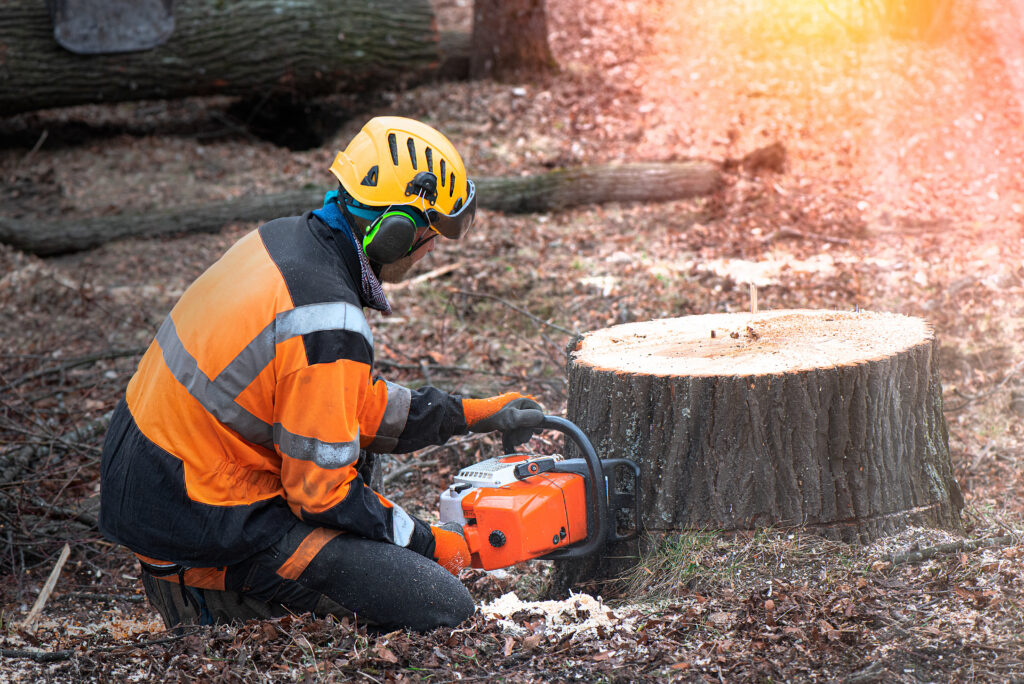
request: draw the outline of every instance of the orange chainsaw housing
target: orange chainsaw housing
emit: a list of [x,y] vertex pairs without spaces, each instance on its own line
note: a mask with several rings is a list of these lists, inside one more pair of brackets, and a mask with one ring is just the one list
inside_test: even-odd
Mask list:
[[470,552],[472,567],[488,570],[506,567],[520,562],[537,558],[555,550],[584,540],[587,535],[587,509],[584,478],[577,474],[549,472],[498,487],[483,487],[475,489],[462,499],[462,510],[467,522],[463,529]]

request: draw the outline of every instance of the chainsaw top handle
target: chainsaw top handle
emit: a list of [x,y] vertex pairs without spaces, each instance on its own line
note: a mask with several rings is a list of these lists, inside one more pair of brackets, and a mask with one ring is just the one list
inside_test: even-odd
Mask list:
[[558,560],[588,556],[602,547],[607,539],[609,526],[607,500],[607,486],[602,463],[589,439],[581,429],[571,421],[557,416],[545,415],[539,427],[543,429],[551,429],[561,432],[576,445],[584,456],[585,468],[579,459],[572,459],[556,463],[552,469],[555,472],[564,472],[582,475],[586,480],[585,490],[588,513],[588,532],[586,540],[582,543],[553,551],[542,557],[548,560]]

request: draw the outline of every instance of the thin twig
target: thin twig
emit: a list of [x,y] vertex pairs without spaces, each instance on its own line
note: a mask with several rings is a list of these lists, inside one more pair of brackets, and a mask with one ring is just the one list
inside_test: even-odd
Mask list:
[[385,359],[376,359],[375,364],[379,366],[400,370],[407,370],[420,371],[426,378],[425,370],[443,373],[460,373],[484,375],[534,382],[541,384],[556,385],[561,385],[563,381],[539,378],[525,378],[520,375],[464,366],[454,365],[401,363]]
[[61,595],[60,599],[74,598],[87,601],[101,601],[105,602],[112,601],[121,601],[133,603],[141,603],[147,600],[145,596],[137,595],[129,595],[89,592],[69,592]]
[[48,663],[57,662],[70,659],[75,652],[74,650],[44,651],[38,651],[23,649],[9,649],[5,648],[0,650],[0,654],[7,658],[16,658],[29,659],[39,663]]
[[55,374],[61,374],[71,369],[99,361],[120,358],[130,356],[139,356],[146,351],[146,347],[127,349],[116,349],[85,356],[70,360],[56,367],[37,370],[10,381],[7,384],[8,389],[12,389],[20,385],[35,379]]
[[402,466],[388,474],[381,482],[385,485],[390,484],[399,479],[406,474],[423,466],[432,465],[437,465],[437,460],[416,459],[416,460],[403,464]]
[[549,327],[571,336],[579,336],[579,332],[562,327],[548,320],[544,320],[519,306],[515,305],[500,297],[487,293],[481,293],[462,290],[457,290],[453,293],[467,297],[474,297],[490,299],[496,301],[509,308],[529,318],[540,325]]
[[488,433],[473,433],[451,440],[445,444],[432,446],[424,449],[418,453],[420,458],[427,456],[436,452],[471,443],[484,439]]
[[[44,445],[29,445],[20,447],[0,453],[0,483],[12,480],[33,461],[48,451],[52,444],[51,442]],[[54,438],[53,442],[58,442],[69,448],[77,447],[76,443],[90,439],[105,429],[109,424],[113,412],[111,411],[101,417],[88,422],[63,435]]]
[[97,516],[84,510],[75,510],[59,506],[55,503],[50,503],[37,496],[31,498],[32,504],[43,509],[48,517],[67,520],[74,520],[90,527],[96,527],[98,524]]
[[440,451],[472,443],[484,439],[488,433],[474,433],[462,437],[451,440],[445,444],[432,446],[424,449],[420,451],[416,460],[403,464],[397,469],[388,474],[383,480],[383,484],[388,484],[396,480],[403,475],[421,466],[435,464],[436,460],[425,458]]
[[890,555],[886,560],[893,564],[910,563],[933,558],[937,556],[965,551],[971,551],[980,548],[997,548],[1012,545],[1018,542],[1012,534],[1002,536],[945,543],[912,551]]
[[66,543],[63,548],[57,561],[29,613],[21,624],[21,628],[25,630],[31,630],[33,624],[47,602],[54,588],[66,561],[70,553],[70,546]]
[[[24,649],[6,649],[0,649],[0,654],[7,658],[25,658],[41,663],[51,663],[70,659],[76,654],[76,650],[70,649],[55,651],[40,651]],[[189,631],[179,627],[182,632],[170,636],[137,643],[119,644],[107,646],[99,646],[87,650],[84,654],[95,653],[107,653],[123,649],[141,648],[173,642],[196,633],[201,630],[195,629]]]
[[964,402],[957,406],[946,408],[945,412],[956,412],[961,410],[972,403],[987,398],[992,395],[1000,389],[1012,378],[1017,377],[1018,373],[1024,368],[1024,359],[1013,367],[1002,379],[1002,380],[993,386],[988,390],[966,398]]
[[429,367],[425,362],[422,361],[419,363],[420,371],[427,385],[433,385],[433,382]]
[[385,291],[389,293],[393,291],[409,288],[419,284],[439,277],[445,275],[462,267],[462,262],[456,262],[444,265],[410,279],[397,283],[387,285]]
[[774,231],[762,239],[762,244],[768,244],[778,239],[787,238],[811,239],[836,244],[847,245],[851,244],[851,240],[844,238],[834,237],[820,234],[801,231],[791,227],[783,227]]
[[49,133],[48,129],[44,129],[34,145],[26,155],[23,160],[23,164],[27,164],[42,146],[48,137]]

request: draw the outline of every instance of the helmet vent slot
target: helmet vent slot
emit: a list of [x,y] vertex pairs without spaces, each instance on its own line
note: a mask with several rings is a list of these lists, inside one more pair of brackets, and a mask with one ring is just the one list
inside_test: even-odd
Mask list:
[[455,175],[453,171],[450,175],[450,180],[449,193],[450,197],[453,196],[454,189],[455,183]]
[[398,153],[397,139],[395,133],[390,133],[388,136],[388,140],[390,151],[391,157],[394,165],[398,166],[399,162]]
[[432,148],[426,146],[425,151],[425,155],[427,167],[427,171],[433,172]]
[[417,169],[416,148],[414,140],[411,137],[407,139],[407,145],[412,166],[414,171]]
[[363,180],[361,181],[361,185],[374,187],[378,184],[379,169],[377,165],[370,168]]
[[445,183],[446,173],[446,169],[445,160],[442,158],[440,161],[440,174],[439,174],[441,182],[442,188]]

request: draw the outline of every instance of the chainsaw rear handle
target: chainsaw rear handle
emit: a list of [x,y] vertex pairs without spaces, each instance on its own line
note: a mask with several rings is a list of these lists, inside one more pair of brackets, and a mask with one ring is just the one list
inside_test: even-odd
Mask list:
[[585,479],[585,491],[588,516],[588,532],[586,541],[580,544],[556,550],[544,556],[545,560],[561,560],[588,556],[601,548],[607,539],[609,526],[606,482],[602,463],[586,434],[571,421],[557,416],[545,415],[539,427],[543,429],[552,429],[563,433],[567,438],[572,440],[584,456],[585,468],[578,458],[567,460],[555,464],[551,471],[581,474]]

